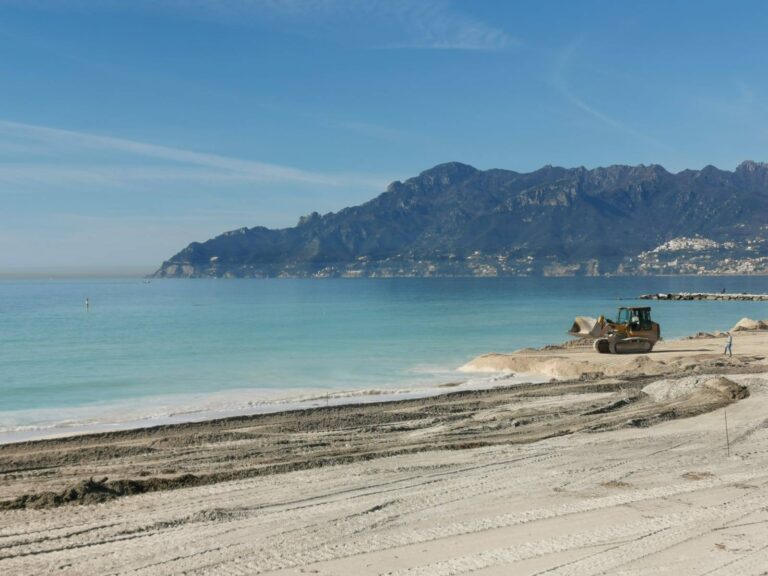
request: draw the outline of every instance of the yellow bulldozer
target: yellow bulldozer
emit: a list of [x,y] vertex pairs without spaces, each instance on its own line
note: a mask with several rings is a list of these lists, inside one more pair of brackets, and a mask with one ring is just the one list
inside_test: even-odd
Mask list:
[[568,335],[585,338],[594,338],[594,349],[600,353],[622,354],[629,353],[647,353],[651,351],[656,343],[661,337],[659,324],[651,320],[651,307],[619,307],[617,321],[607,319],[602,315],[596,319],[584,316],[576,317]]

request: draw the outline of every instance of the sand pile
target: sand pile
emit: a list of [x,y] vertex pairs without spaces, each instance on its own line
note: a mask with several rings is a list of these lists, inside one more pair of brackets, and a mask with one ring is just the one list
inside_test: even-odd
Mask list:
[[662,363],[657,361],[646,355],[628,355],[621,358],[627,358],[625,362],[617,365],[606,370],[606,374],[616,376],[621,375],[630,376],[653,375],[659,375],[669,372],[669,367]]
[[505,354],[492,353],[478,356],[458,369],[463,372],[507,372],[545,375],[551,378],[562,379],[577,379],[582,377],[586,374],[590,374],[598,372],[602,375],[602,370],[592,363],[587,361],[580,361],[554,355],[532,355],[523,353]]
[[753,320],[749,318],[742,318],[738,323],[731,328],[731,332],[744,331],[768,330],[768,322],[761,320]]
[[765,352],[768,333],[768,321],[757,321],[744,318],[732,329],[740,334],[734,347],[736,354],[732,357],[723,354],[723,332],[699,333],[694,338],[658,342],[650,354],[599,354],[589,347],[568,344],[534,350],[521,350],[507,354],[495,353],[480,355],[458,369],[465,372],[512,373],[519,375],[538,375],[561,380],[586,380],[601,377],[619,377],[656,376],[682,371],[701,373],[721,372],[725,367],[734,368],[744,366],[754,362],[768,362]]
[[670,371],[670,367],[645,355],[608,355],[590,354],[587,360],[579,360],[567,355],[517,353],[510,354],[491,353],[483,355],[475,358],[458,369],[465,372],[507,372],[533,374],[538,374],[561,380],[582,379],[593,377],[628,375],[626,376],[659,375]]
[[540,350],[544,351],[565,350],[577,348],[583,348],[590,349],[593,347],[595,339],[593,338],[577,338],[558,344],[546,345],[540,348]]
[[694,335],[684,337],[683,340],[690,340],[707,339],[718,338],[722,337],[726,335],[724,332],[718,331],[713,333],[705,332],[698,332]]
[[718,396],[720,400],[732,401],[744,398],[749,395],[748,389],[724,377],[709,375],[699,375],[675,379],[665,379],[656,381],[644,387],[642,392],[653,398],[657,402],[667,402],[688,397]]

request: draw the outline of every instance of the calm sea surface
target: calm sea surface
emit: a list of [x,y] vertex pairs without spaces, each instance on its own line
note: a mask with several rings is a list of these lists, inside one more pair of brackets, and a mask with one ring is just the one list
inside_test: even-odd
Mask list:
[[[697,291],[768,292],[768,277],[666,277],[652,278],[387,279],[368,280],[124,280],[1,281],[0,290],[0,435],[23,430],[53,430],[139,421],[145,423],[261,410],[287,402],[312,402],[371,397],[386,391],[413,394],[435,389],[435,385],[468,380],[454,369],[478,354],[564,341],[574,315],[614,315],[618,305],[643,304],[631,298],[646,292]],[[768,318],[768,304],[747,302],[651,302],[654,318],[661,323],[663,337],[674,338],[701,331],[727,329],[742,317]]]

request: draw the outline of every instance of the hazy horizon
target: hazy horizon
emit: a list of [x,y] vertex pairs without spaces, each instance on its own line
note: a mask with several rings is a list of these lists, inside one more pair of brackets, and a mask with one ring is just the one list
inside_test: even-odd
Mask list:
[[36,267],[0,270],[0,280],[26,280],[49,279],[88,279],[131,278],[144,278],[152,274],[159,266],[143,266],[105,267],[100,266],[78,267]]

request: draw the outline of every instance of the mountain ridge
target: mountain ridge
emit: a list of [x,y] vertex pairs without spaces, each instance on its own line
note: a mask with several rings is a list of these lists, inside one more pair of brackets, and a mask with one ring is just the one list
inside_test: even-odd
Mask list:
[[[686,273],[767,273],[768,265],[768,164],[745,160],[732,173],[712,166],[672,173],[657,164],[651,165],[565,168],[548,165],[527,174],[503,169],[481,170],[458,161],[440,164],[404,181],[394,181],[379,195],[364,203],[321,215],[316,212],[301,217],[295,227],[272,229],[260,226],[229,231],[205,242],[194,242],[162,264],[154,277],[294,277],[483,276]],[[703,239],[707,242],[679,242],[668,245],[699,247],[677,253],[654,250],[676,239]]]

